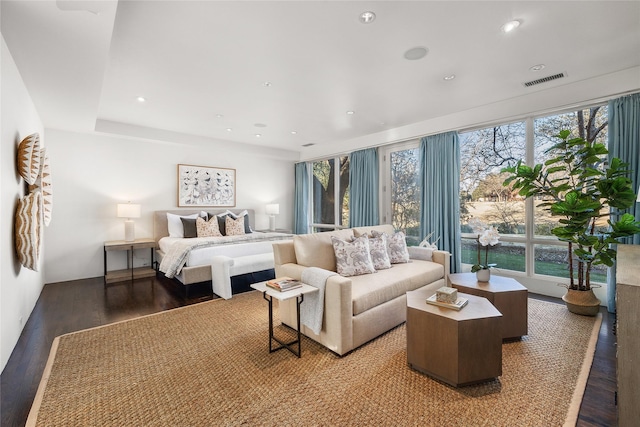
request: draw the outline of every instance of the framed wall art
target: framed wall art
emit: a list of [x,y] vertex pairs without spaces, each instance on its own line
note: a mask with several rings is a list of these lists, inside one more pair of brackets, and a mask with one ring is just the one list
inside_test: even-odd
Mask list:
[[178,207],[234,207],[236,204],[236,171],[234,169],[178,164]]

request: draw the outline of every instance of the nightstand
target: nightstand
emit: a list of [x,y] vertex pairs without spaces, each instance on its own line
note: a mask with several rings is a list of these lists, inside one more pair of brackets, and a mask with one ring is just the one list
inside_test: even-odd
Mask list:
[[[104,242],[104,280],[105,284],[142,278],[151,277],[155,277],[156,273],[153,268],[154,260],[154,251],[156,247],[155,239],[146,238],[139,239],[129,242],[122,240]],[[110,251],[127,251],[127,269],[111,271],[107,271],[107,253]],[[151,264],[147,267],[143,267],[133,268],[133,254],[135,249],[143,249],[150,248]]]

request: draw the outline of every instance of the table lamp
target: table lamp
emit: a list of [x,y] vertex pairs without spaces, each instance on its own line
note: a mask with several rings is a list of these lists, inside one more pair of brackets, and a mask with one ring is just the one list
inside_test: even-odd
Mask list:
[[139,218],[141,210],[140,204],[125,203],[127,204],[117,204],[117,217],[122,218],[127,218],[125,221],[125,236],[124,241],[130,242],[135,240],[134,223],[133,218]]
[[269,230],[271,231],[275,231],[276,227],[275,226],[275,215],[279,215],[279,204],[267,204],[265,210],[266,212],[269,216]]

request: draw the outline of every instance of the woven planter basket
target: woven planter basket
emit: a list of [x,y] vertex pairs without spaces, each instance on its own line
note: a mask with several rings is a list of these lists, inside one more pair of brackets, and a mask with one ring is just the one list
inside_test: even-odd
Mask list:
[[568,289],[566,294],[562,298],[565,302],[568,310],[573,313],[588,316],[594,316],[600,311],[600,301],[594,294],[592,289],[584,291]]

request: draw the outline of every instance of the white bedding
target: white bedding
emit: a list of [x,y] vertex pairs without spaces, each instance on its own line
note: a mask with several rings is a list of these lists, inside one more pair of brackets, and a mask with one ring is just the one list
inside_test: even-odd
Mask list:
[[283,233],[267,232],[255,232],[249,234],[233,236],[194,238],[184,238],[164,237],[159,240],[159,248],[164,253],[159,269],[169,277],[176,277],[184,266],[210,265],[212,256],[221,255],[235,257],[272,252],[272,241],[290,239],[292,235]]

